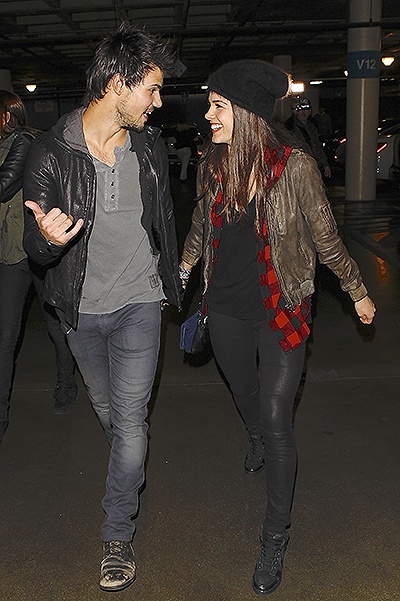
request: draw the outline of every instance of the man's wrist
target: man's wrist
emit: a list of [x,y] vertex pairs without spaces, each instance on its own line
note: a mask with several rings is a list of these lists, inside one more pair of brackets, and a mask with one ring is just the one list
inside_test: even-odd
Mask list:
[[52,247],[53,246],[59,248],[60,248],[64,245],[56,243],[49,240],[46,240],[47,244],[48,245]]

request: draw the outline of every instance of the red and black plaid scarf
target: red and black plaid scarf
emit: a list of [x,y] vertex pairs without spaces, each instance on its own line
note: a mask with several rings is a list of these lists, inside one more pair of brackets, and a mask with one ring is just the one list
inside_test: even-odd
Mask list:
[[[267,313],[271,330],[276,333],[281,348],[285,351],[295,350],[308,336],[311,331],[307,322],[310,314],[310,297],[305,298],[293,311],[286,307],[271,259],[271,250],[268,238],[268,231],[266,217],[264,216],[262,226],[262,238],[258,238],[258,250],[257,254],[259,277],[263,303]],[[292,150],[290,146],[282,146],[279,150],[273,150],[267,149],[265,155],[266,166],[268,170],[268,187],[275,184],[281,175],[285,167]],[[218,250],[223,219],[220,210],[223,199],[223,193],[221,188],[211,209],[212,235],[212,268],[218,258]]]

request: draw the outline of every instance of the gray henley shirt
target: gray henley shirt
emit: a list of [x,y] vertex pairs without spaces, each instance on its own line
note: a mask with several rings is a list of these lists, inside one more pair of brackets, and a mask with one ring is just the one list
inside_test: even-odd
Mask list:
[[161,301],[164,297],[158,271],[158,257],[153,255],[148,236],[141,222],[143,210],[139,178],[139,166],[136,153],[129,150],[131,143],[129,133],[125,143],[122,147],[115,148],[116,161],[112,167],[93,157],[97,175],[96,203],[94,223],[88,245],[88,258],[79,311],[93,314],[110,313],[132,303],[139,303]]

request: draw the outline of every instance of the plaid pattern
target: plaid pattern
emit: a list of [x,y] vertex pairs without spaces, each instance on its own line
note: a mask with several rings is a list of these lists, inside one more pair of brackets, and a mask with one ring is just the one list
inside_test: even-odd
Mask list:
[[307,321],[310,315],[310,297],[306,298],[292,311],[285,306],[285,302],[281,292],[279,284],[271,259],[271,248],[268,242],[268,236],[266,220],[264,218],[263,227],[263,239],[259,241],[262,246],[257,255],[259,271],[259,276],[264,306],[269,315],[274,315],[270,318],[269,323],[271,330],[277,334],[281,348],[286,352],[296,349],[310,334],[310,329]]
[[[259,249],[257,254],[259,277],[264,306],[269,318],[269,325],[272,331],[276,333],[280,347],[286,352],[296,349],[310,335],[310,329],[307,323],[310,315],[310,297],[306,298],[292,311],[286,307],[271,259],[271,249],[268,239],[268,232],[266,218],[264,218],[262,231],[263,239],[258,239]],[[270,170],[268,181],[269,186],[276,183],[284,169],[292,149],[288,147],[282,147],[279,151],[267,149],[265,156],[266,163]],[[213,228],[212,237],[212,268],[218,259],[218,250],[223,219],[219,212],[219,206],[223,200],[222,190],[220,189],[211,210],[211,220]],[[207,312],[207,306],[205,302],[203,312]]]

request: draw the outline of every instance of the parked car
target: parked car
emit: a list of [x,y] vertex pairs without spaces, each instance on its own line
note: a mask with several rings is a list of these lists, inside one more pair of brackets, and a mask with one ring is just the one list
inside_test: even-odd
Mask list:
[[[167,150],[169,162],[171,164],[180,164],[180,161],[176,154],[175,144],[176,138],[177,124],[161,125],[161,135],[165,142]],[[195,142],[192,146],[192,154],[189,163],[195,165],[196,165],[202,154],[203,144],[203,139],[196,125],[192,124],[189,126],[193,135],[192,137]]]
[[[376,151],[377,153],[377,178],[386,180],[391,179],[389,176],[392,166],[396,164],[396,147],[398,153],[400,130],[400,122],[385,129],[383,124],[378,129],[379,133]],[[340,164],[345,165],[346,157],[346,138],[344,137],[338,146],[335,153],[335,161]],[[397,157],[397,166],[398,164],[398,155]]]

